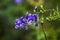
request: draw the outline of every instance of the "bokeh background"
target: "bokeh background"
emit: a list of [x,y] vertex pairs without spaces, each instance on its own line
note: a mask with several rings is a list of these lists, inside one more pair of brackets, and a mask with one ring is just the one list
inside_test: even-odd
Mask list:
[[[15,0],[0,0],[0,40],[45,40],[44,34],[41,27],[39,25],[39,28],[36,28],[32,26],[31,27],[30,25],[28,30],[18,30],[14,28],[15,23],[15,19],[17,19],[18,17],[18,20],[21,16],[25,16],[26,12],[32,13],[35,11],[33,11],[35,6],[39,6],[38,7],[40,11],[40,5],[44,5],[44,8],[47,9],[56,9],[56,8],[58,4],[58,11],[60,11],[60,0],[22,0],[19,2],[18,0],[18,2]],[[46,33],[47,39],[50,40],[60,40],[60,17],[59,19],[50,21],[45,21],[44,25],[44,29]],[[49,15],[50,14],[50,10],[49,12],[45,12],[46,14],[44,15]],[[41,15],[38,16],[41,17]],[[58,15],[57,17],[59,17]]]

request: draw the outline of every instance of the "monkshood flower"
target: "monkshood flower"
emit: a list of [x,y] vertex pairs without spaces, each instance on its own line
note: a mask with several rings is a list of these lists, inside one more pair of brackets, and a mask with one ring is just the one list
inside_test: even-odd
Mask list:
[[39,17],[38,19],[38,14],[33,14],[34,20],[35,22],[39,22],[38,21]]
[[26,13],[26,17],[27,21],[28,24],[33,25],[35,22],[36,24],[37,26],[38,24],[37,25],[38,20],[38,15],[36,14],[30,14]]
[[15,24],[15,28],[17,29],[21,28],[19,29],[23,29],[28,30],[28,26],[25,24],[33,25],[35,22],[35,26],[38,26],[38,15],[36,14],[26,14],[26,18],[22,17],[20,19],[16,19]]
[[17,29],[21,28],[20,29],[22,28],[23,30],[25,28],[27,31],[28,27],[25,27],[27,22],[25,18],[23,17],[21,17],[19,21],[19,19],[16,19],[15,24],[15,28]]
[[[28,30],[28,28],[27,24],[30,25],[38,26],[39,22],[38,24],[38,18],[39,20],[38,15],[39,14],[31,14],[30,12],[30,14],[27,12],[25,17],[20,17],[20,19],[16,19],[15,24],[15,28],[17,29],[21,28],[19,29],[23,29]],[[36,6],[34,10],[37,12],[38,10],[38,8]]]
[[15,28],[18,29],[20,24],[20,23],[19,19],[16,19],[15,22]]
[[27,23],[26,19],[23,17],[21,17],[20,20],[21,23]]
[[26,13],[26,19],[34,21],[33,20],[36,22],[38,21],[38,14],[30,14]]
[[22,3],[23,0],[14,0],[16,4]]
[[38,12],[38,9],[36,5],[34,8],[34,12]]

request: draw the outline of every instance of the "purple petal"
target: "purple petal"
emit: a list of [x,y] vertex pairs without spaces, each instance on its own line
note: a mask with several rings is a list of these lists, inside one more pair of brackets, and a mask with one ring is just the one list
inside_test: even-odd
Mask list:
[[24,28],[25,24],[23,23],[19,25],[21,26],[19,27]]
[[38,9],[37,6],[36,5],[34,9],[37,13]]
[[20,21],[17,19],[16,18],[15,25],[20,25]]
[[27,20],[29,15],[27,11],[26,16],[26,18]]
[[25,30],[28,30],[28,27],[26,26]]
[[33,24],[33,22],[34,21],[30,20],[29,19],[28,24],[32,25],[30,24]]
[[16,30],[19,26],[20,25],[15,25]]
[[17,19],[15,20],[16,24],[19,20]]
[[15,0],[15,4],[16,2],[17,4],[22,2],[24,0]]
[[21,17],[20,20],[21,23],[26,23],[27,22],[25,18],[23,17]]
[[36,14],[34,14],[34,19],[36,23],[38,20],[38,15]]

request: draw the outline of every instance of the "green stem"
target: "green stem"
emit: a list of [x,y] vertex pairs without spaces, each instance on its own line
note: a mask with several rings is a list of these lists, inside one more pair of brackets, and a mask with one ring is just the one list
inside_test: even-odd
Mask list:
[[40,40],[40,31],[38,26],[36,29],[36,35],[37,33],[36,37],[37,35],[37,40]]
[[44,34],[45,38],[45,40],[47,40],[47,37],[45,32],[44,29],[43,23],[41,23],[42,25],[42,30]]

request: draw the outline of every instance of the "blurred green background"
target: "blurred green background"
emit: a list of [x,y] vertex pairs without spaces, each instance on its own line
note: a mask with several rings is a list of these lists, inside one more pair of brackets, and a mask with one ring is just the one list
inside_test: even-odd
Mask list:
[[[43,31],[42,30],[41,26],[37,27],[39,28],[32,27],[34,26],[29,26],[29,28],[26,32],[26,30],[16,30],[14,27],[15,23],[15,19],[18,18],[22,17],[20,16],[25,16],[25,15],[28,10],[29,13],[33,13],[34,7],[35,6],[37,5],[40,11],[40,5],[44,5],[44,8],[47,9],[56,9],[58,3],[58,11],[60,11],[60,0],[22,0],[22,2],[21,3],[17,3],[16,5],[15,0],[0,0],[0,40],[45,40]],[[59,12],[59,16],[56,16],[57,19],[55,21],[54,19],[50,21],[45,21],[44,24],[44,29],[46,33],[47,39],[48,40],[60,40],[60,14]],[[51,13],[50,10],[49,12],[45,12],[45,14],[43,15],[47,16]],[[39,19],[41,16],[42,15],[39,15]],[[55,12],[55,11],[54,10],[54,12]],[[57,17],[58,17],[59,18],[57,18]]]

